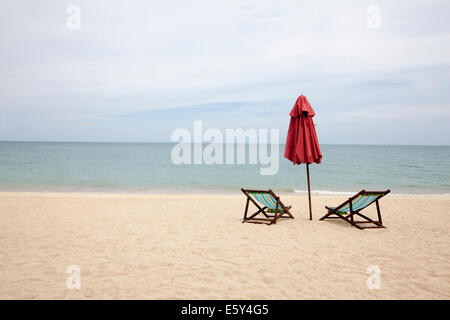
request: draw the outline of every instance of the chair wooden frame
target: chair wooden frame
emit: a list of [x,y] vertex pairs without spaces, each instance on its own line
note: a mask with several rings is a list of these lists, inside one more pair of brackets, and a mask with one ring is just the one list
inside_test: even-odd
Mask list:
[[[378,201],[390,192],[390,190],[382,191],[370,191],[362,190],[352,197],[351,197],[340,205],[334,208],[326,206],[324,207],[329,211],[319,220],[334,219],[341,219],[361,230],[371,228],[385,228],[382,222],[380,206]],[[376,200],[372,202],[368,205],[358,210],[353,211],[353,200],[361,195],[369,195],[371,194],[378,194]],[[376,205],[378,220],[376,221],[364,215],[360,212],[372,204],[373,203],[377,204]],[[349,206],[349,212],[338,212],[338,210],[342,208],[348,204]],[[356,221],[353,217],[358,216],[365,220],[360,221]],[[360,226],[360,224],[370,224],[375,224],[372,226]]]
[[[291,206],[286,206],[282,203],[280,199],[271,189],[267,190],[255,190],[245,189],[241,188],[241,190],[247,197],[245,209],[243,218],[242,223],[249,222],[247,223],[268,224],[266,225],[276,224],[277,220],[281,218],[285,218],[294,219],[294,216],[290,212]],[[276,204],[275,211],[273,215],[269,215],[269,210],[274,210],[265,206],[261,206],[249,193],[270,194],[277,201]],[[248,211],[250,202],[251,202],[259,209],[251,215],[248,215]],[[260,214],[264,214],[265,218],[255,218]]]

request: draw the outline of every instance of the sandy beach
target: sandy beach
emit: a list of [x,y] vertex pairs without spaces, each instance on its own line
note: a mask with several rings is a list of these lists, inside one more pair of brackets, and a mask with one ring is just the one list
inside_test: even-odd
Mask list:
[[[404,197],[388,195],[380,202],[386,229],[359,230],[339,221],[317,221],[324,213],[324,204],[334,205],[346,200],[346,196],[313,196],[314,221],[308,221],[307,197],[303,195],[281,195],[282,201],[293,206],[294,220],[285,220],[271,226],[241,223],[245,200],[243,195],[181,195],[49,193],[0,193],[0,299],[320,299],[450,299],[450,218],[450,197]],[[72,265],[80,266],[81,286],[80,290],[67,288],[67,268]],[[380,268],[381,289],[367,288],[367,268],[374,265]],[[373,206],[366,212],[372,216],[376,213]]]

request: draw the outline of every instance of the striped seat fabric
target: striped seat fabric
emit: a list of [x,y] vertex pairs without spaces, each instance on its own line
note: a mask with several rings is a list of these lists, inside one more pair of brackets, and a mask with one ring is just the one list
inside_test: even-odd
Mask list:
[[253,196],[260,204],[268,208],[268,209],[272,209],[275,210],[277,201],[270,193],[250,192],[248,193]]
[[[375,201],[378,197],[382,195],[383,194],[371,193],[369,194],[364,194],[360,195],[354,199],[353,199],[352,203],[352,207],[353,211],[358,211],[363,209],[368,206]],[[338,212],[345,213],[349,213],[350,211],[350,207],[348,202],[346,205],[336,211]],[[337,207],[335,207],[330,207],[330,209],[333,209]]]

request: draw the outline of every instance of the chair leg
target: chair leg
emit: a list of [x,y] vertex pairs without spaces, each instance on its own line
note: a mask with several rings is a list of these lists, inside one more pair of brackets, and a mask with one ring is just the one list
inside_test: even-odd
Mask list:
[[[335,212],[331,211],[332,212],[329,212],[321,218],[318,220],[335,219],[341,219],[353,226],[361,230],[362,228],[356,224],[351,213],[348,217],[344,217],[344,216]],[[329,217],[332,215],[336,215],[336,217]]]
[[278,210],[279,206],[279,200],[277,199],[276,207],[274,217],[274,224],[276,224],[276,222],[279,216]]
[[352,203],[352,200],[349,201],[350,216],[350,220],[352,225],[355,226],[354,219],[354,215]]
[[329,211],[328,213],[319,219],[319,220],[336,219],[342,219],[348,221],[346,222],[350,222],[345,218],[340,214],[337,214],[339,213],[333,211]]
[[247,218],[248,209],[250,200],[248,197],[246,203],[244,214],[244,215],[242,223],[244,223]]
[[376,203],[376,205],[378,217],[379,225],[382,226],[383,226],[381,215],[379,203],[377,198]]
[[294,216],[290,213],[289,209],[286,208],[288,207],[284,207],[283,210],[285,215],[286,214],[289,216],[285,218],[288,218],[294,219]]
[[328,213],[324,215],[324,216],[319,219],[320,220],[324,220],[326,219],[331,215],[336,213],[328,211]]
[[260,209],[254,213],[249,217],[245,220],[250,220],[252,219],[260,213],[264,213],[265,207]]
[[372,219],[364,215],[359,212],[356,212],[355,214],[362,218],[366,220],[367,221],[355,221],[355,223],[372,223],[380,227],[382,226],[379,221],[375,221]]

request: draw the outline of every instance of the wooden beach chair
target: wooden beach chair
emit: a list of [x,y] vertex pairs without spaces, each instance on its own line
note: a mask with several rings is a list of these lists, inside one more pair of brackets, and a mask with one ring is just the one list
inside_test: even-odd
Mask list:
[[[242,223],[246,222],[253,223],[266,224],[268,225],[275,224],[279,218],[287,218],[294,219],[293,215],[290,212],[291,206],[286,206],[282,203],[280,199],[271,189],[267,190],[258,190],[240,189],[246,195],[247,199],[245,208],[244,217]],[[258,210],[249,216],[248,215],[249,203],[252,202],[256,206]],[[256,218],[260,214],[264,215],[265,218]]]
[[[324,206],[329,212],[319,220],[332,219],[341,219],[349,223],[359,229],[374,228],[383,228],[379,203],[379,199],[390,193],[390,190],[384,191],[369,191],[363,190],[336,207]],[[375,202],[378,216],[378,221],[375,221],[359,212],[373,203]],[[354,216],[359,216],[365,220],[356,221]],[[368,226],[362,226],[365,224],[373,224]]]

